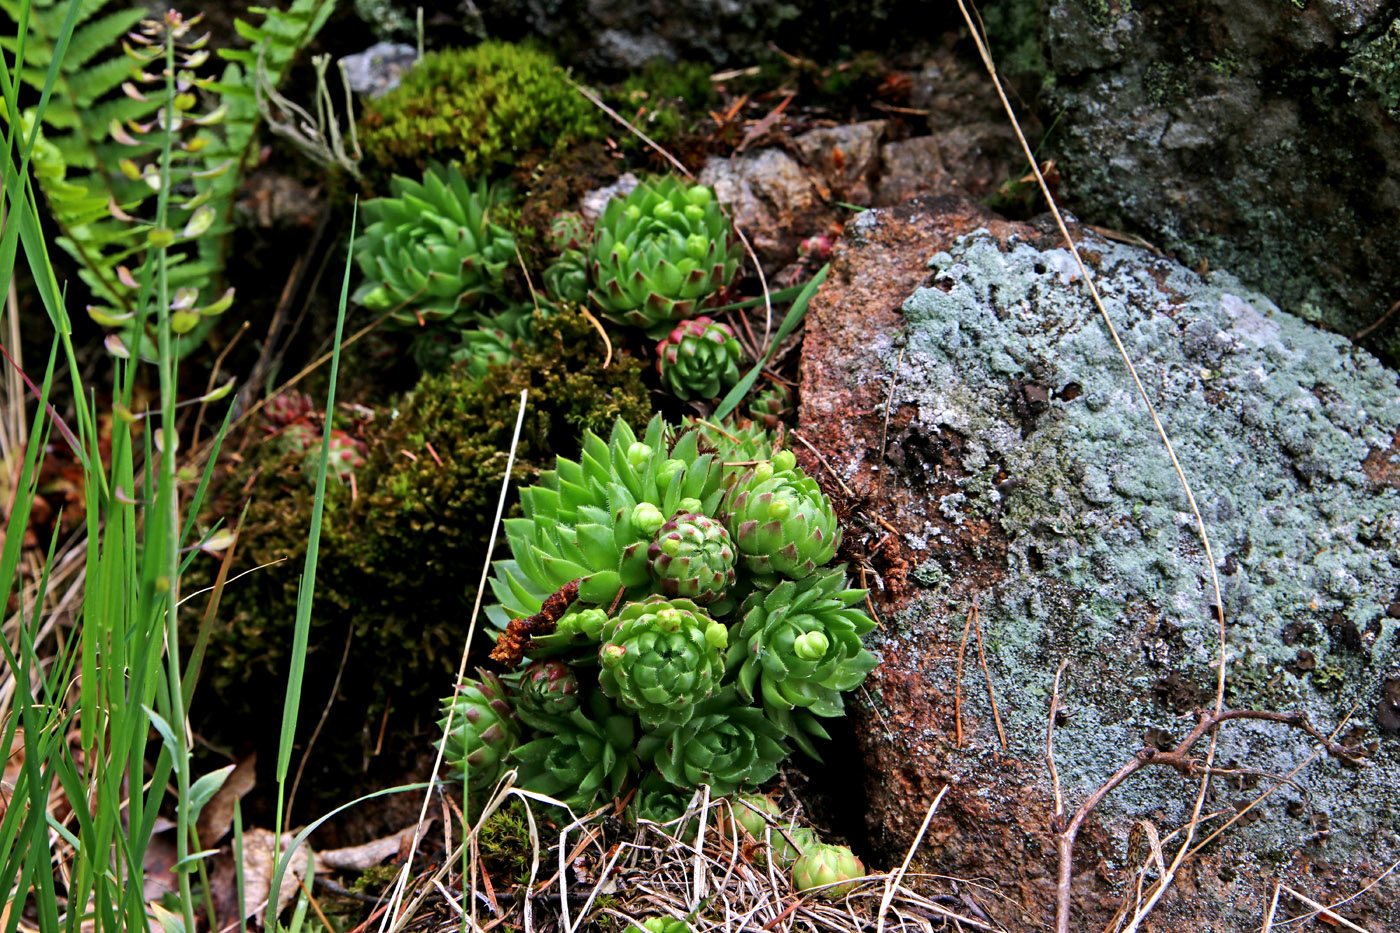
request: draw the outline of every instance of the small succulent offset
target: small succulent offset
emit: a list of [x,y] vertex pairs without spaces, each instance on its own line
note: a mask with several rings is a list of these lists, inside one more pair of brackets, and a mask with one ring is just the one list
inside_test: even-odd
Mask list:
[[659,338],[681,320],[695,316],[707,301],[731,284],[739,265],[741,247],[709,187],[688,186],[670,176],[638,185],[628,196],[611,200],[595,225],[589,251],[590,298],[608,319],[642,328],[653,338]]
[[489,188],[470,186],[457,170],[434,164],[419,182],[396,175],[390,183],[392,196],[370,200],[363,206],[369,225],[355,244],[356,258],[366,280],[353,295],[357,302],[375,312],[389,312],[392,325],[407,328],[465,317],[484,297],[499,294],[506,266],[515,259],[515,242],[509,232],[489,219],[497,197]]
[[831,565],[840,533],[831,503],[765,431],[755,427],[669,426],[657,416],[641,437],[619,421],[607,441],[588,432],[578,461],[564,458],[520,494],[522,516],[504,523],[512,557],[496,562],[491,587],[497,601],[486,613],[500,633],[493,658],[508,666],[530,664],[504,681],[515,688],[509,700],[527,733],[505,759],[518,767],[522,786],[586,809],[636,788],[635,813],[661,822],[679,816],[694,789],[703,782],[719,795],[759,784],[774,776],[794,745],[815,757],[814,737],[826,737],[818,719],[843,715],[842,693],[858,686],[876,662],[859,640],[875,624],[859,609],[863,591],[846,588],[844,568]]
[[657,345],[657,368],[663,382],[682,401],[697,396],[703,399],[717,398],[723,390],[739,381],[739,365],[745,356],[730,327],[703,315],[683,322]]
[[842,897],[856,887],[856,879],[864,877],[866,873],[864,865],[847,846],[820,843],[805,849],[792,865],[793,887],[800,892],[820,887],[819,896],[832,899]]

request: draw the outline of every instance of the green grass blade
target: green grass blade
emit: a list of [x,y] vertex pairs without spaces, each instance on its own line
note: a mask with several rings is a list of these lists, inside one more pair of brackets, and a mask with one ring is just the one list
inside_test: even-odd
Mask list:
[[778,347],[804,318],[810,302],[829,272],[830,265],[826,264],[803,286],[786,314],[763,357],[723,398],[714,414],[714,418],[717,422],[732,413],[752,387]]

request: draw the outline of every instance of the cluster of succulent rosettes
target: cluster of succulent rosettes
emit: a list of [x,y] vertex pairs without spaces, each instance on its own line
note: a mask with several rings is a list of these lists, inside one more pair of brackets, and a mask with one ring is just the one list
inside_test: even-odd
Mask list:
[[[859,609],[863,591],[846,588],[844,567],[829,567],[838,535],[830,504],[768,433],[751,425],[668,426],[657,416],[640,437],[619,421],[607,441],[589,432],[578,460],[563,458],[520,493],[522,516],[505,522],[511,557],[495,564],[488,617],[501,633],[492,657],[509,667],[531,661],[522,674],[509,676],[519,717],[535,736],[511,759],[520,762],[523,785],[583,808],[596,805],[622,781],[645,793],[635,808],[640,816],[668,819],[702,782],[721,795],[772,778],[793,745],[816,757],[814,739],[827,737],[818,720],[843,714],[842,692],[858,686],[876,661],[859,640],[875,624]],[[586,748],[608,757],[598,774],[571,763]],[[569,748],[547,752],[546,738],[560,736]]]
[[368,225],[355,245],[356,258],[365,279],[354,295],[355,301],[374,312],[388,313],[391,325],[406,328],[462,318],[488,297],[499,295],[507,265],[515,259],[515,241],[507,230],[489,219],[498,197],[490,188],[470,186],[456,169],[433,164],[419,182],[396,175],[390,183],[391,196],[370,200],[363,205]]
[[697,315],[704,303],[730,285],[738,268],[741,247],[709,187],[689,186],[670,176],[640,184],[628,195],[611,200],[594,226],[589,253],[590,299],[606,317],[618,323],[644,328],[653,339],[663,336],[678,321]]
[[791,872],[794,889],[804,891],[820,888],[817,895],[828,898],[839,898],[854,889],[856,880],[866,875],[865,866],[847,846],[824,843],[811,827],[783,824],[781,811],[770,797],[759,795],[745,795],[734,798],[731,805],[734,822],[758,843],[768,842],[768,850],[780,868]]
[[657,345],[657,367],[663,383],[676,397],[686,400],[694,397],[716,399],[723,390],[739,381],[739,364],[744,360],[744,354],[730,327],[703,315],[681,323]]
[[841,539],[840,525],[830,501],[813,480],[796,467],[795,455],[784,449],[773,454],[772,459],[749,466],[728,488],[722,508],[722,514],[740,555],[740,560],[751,573],[764,578],[778,574],[791,579],[803,579],[833,559]]

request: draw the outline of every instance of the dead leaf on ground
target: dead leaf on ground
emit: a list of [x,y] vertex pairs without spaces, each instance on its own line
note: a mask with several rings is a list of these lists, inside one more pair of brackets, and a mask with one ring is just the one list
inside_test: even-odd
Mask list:
[[[274,837],[271,832],[260,828],[253,828],[243,832],[243,865],[245,886],[243,909],[243,917],[248,918],[263,911],[267,904],[278,850],[290,844],[293,837],[289,834],[283,834],[278,849],[274,850]],[[298,878],[305,878],[308,860],[308,847],[303,845],[295,852],[288,870],[284,873],[277,897],[277,912],[281,911],[290,901],[299,888]]]
[[[411,839],[416,827],[412,825],[394,834],[356,846],[324,851],[316,853],[317,871],[353,871],[362,872],[378,865],[390,857],[399,858],[405,842]],[[432,820],[423,826],[425,833]]]

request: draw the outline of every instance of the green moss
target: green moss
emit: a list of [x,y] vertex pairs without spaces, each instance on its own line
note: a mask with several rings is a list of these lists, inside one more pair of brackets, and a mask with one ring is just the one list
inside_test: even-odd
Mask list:
[[1373,95],[1393,118],[1400,119],[1400,18],[1391,21],[1384,31],[1356,45],[1342,71],[1351,77],[1353,94],[1363,91]]
[[[304,692],[309,708],[319,709],[329,696],[349,640],[340,691],[317,747],[323,773],[358,774],[365,754],[377,745],[381,716],[390,707],[389,733],[428,727],[456,669],[500,491],[521,391],[530,393],[514,476],[525,481],[560,450],[576,449],[584,428],[605,432],[619,417],[640,428],[651,414],[650,395],[641,379],[642,361],[620,355],[604,370],[605,351],[600,336],[581,314],[567,310],[534,323],[536,346],[523,350],[520,361],[474,380],[462,367],[424,378],[395,411],[383,412],[361,434],[370,451],[353,488],[335,485],[328,488]],[[274,722],[281,705],[312,496],[295,463],[264,446],[227,479],[216,507],[221,515],[238,515],[246,498],[249,504],[231,577],[261,567],[227,588],[212,636],[202,685],[218,696],[197,706],[218,716],[200,727],[206,736],[247,737],[246,721]],[[196,575],[212,583],[213,563],[196,564]],[[316,716],[303,714],[302,733],[314,728]]]
[[991,41],[998,69],[1007,75],[1031,77],[1043,82],[1050,75],[1050,68],[1044,54],[1043,27],[1046,0],[1000,0],[983,8],[981,14],[986,34]]
[[503,882],[523,884],[528,882],[533,850],[530,834],[530,827],[525,803],[517,797],[512,799],[492,814],[483,824],[478,835],[478,846],[486,871],[491,875],[493,883],[498,886]]
[[502,175],[521,157],[533,152],[562,152],[580,142],[601,137],[604,130],[599,111],[573,88],[566,73],[548,54],[528,47],[498,42],[486,42],[472,48],[431,53],[406,74],[400,86],[382,98],[368,102],[359,128],[366,162],[386,173],[425,168],[430,160],[454,161],[468,177]]

